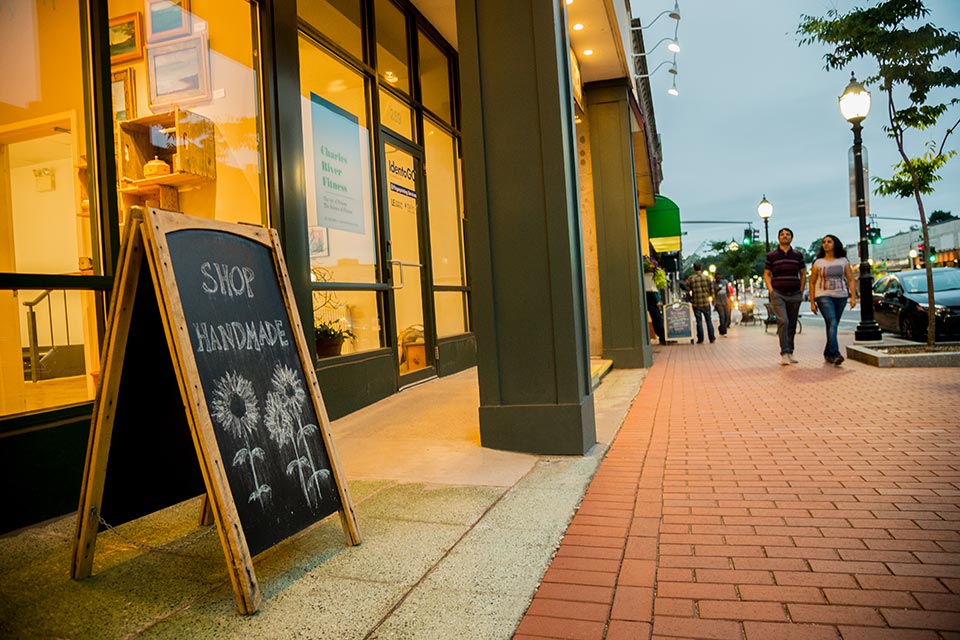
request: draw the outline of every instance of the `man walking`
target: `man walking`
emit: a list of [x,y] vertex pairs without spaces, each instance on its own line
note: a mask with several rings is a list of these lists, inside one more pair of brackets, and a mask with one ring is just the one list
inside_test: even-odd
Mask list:
[[718,275],[716,285],[716,292],[714,300],[714,305],[719,317],[719,324],[718,331],[721,336],[726,336],[730,323],[730,302],[728,292],[728,281]]
[[688,290],[696,319],[697,329],[697,343],[702,345],[704,337],[702,319],[706,321],[708,336],[711,343],[715,342],[715,336],[712,318],[711,301],[715,291],[714,283],[712,277],[702,272],[702,265],[699,261],[693,264],[694,273],[688,280]]
[[794,357],[794,342],[803,292],[806,281],[806,270],[803,255],[792,247],[793,233],[789,228],[781,228],[778,233],[778,247],[767,254],[764,271],[764,279],[770,298],[770,304],[776,316],[778,337],[780,345],[780,365],[786,365],[799,362]]

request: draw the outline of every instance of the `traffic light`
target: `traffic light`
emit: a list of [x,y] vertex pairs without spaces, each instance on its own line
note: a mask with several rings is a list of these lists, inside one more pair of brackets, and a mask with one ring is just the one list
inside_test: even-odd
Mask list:
[[752,241],[757,242],[759,242],[760,237],[760,233],[758,228],[754,228],[752,232]]
[[917,249],[918,259],[921,263],[926,261],[926,256],[925,245],[921,243],[917,243]]
[[873,240],[873,244],[878,245],[882,244],[884,240],[882,236],[881,229],[879,228],[874,228],[873,231],[874,236]]
[[744,229],[742,243],[744,246],[748,246],[752,243],[753,239],[753,230],[749,227]]
[[931,263],[935,263],[937,259],[936,250],[932,245],[930,249],[927,253],[927,261]]

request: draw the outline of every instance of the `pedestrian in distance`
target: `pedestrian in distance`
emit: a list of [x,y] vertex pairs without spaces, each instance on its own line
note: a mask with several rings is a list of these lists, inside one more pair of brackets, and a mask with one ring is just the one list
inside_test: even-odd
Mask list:
[[721,336],[725,336],[730,325],[731,313],[731,304],[728,287],[730,286],[727,281],[718,275],[715,285],[716,290],[714,300],[714,305],[719,317],[718,332]]
[[656,289],[645,292],[647,310],[649,314],[653,330],[661,345],[667,344],[665,339],[662,309],[663,305],[659,291]]
[[702,271],[702,265],[699,261],[693,264],[694,273],[688,280],[688,290],[696,319],[697,337],[697,344],[702,344],[704,339],[703,320],[705,319],[710,344],[716,341],[712,319],[711,304],[715,291],[713,278]]
[[846,251],[842,243],[835,235],[827,234],[823,238],[811,270],[809,295],[811,310],[822,315],[826,328],[826,343],[823,354],[826,362],[839,367],[845,359],[840,352],[838,342],[838,325],[848,299],[852,310],[856,303],[856,289],[852,267],[846,257]]
[[778,337],[780,346],[780,365],[788,365],[799,362],[794,356],[795,338],[800,308],[806,283],[806,268],[803,255],[792,247],[793,231],[785,227],[778,230],[778,246],[767,254],[765,262],[764,279],[770,298],[770,304],[776,316]]

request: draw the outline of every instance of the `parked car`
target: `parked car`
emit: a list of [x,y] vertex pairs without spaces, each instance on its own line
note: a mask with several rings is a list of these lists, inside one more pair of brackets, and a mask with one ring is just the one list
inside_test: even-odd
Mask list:
[[[873,300],[875,320],[883,331],[899,333],[911,340],[925,340],[928,323],[927,315],[928,295],[925,269],[891,273],[879,279],[873,286]],[[933,277],[934,300],[936,308],[936,335],[948,338],[960,338],[960,269],[947,267],[932,269]]]

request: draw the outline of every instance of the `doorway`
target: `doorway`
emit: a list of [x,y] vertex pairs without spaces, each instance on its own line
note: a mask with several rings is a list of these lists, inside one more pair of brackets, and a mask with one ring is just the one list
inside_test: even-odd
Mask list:
[[426,200],[422,152],[392,136],[385,136],[384,149],[388,230],[387,249],[391,288],[392,330],[395,337],[399,389],[436,376],[435,344],[426,234],[425,208]]

